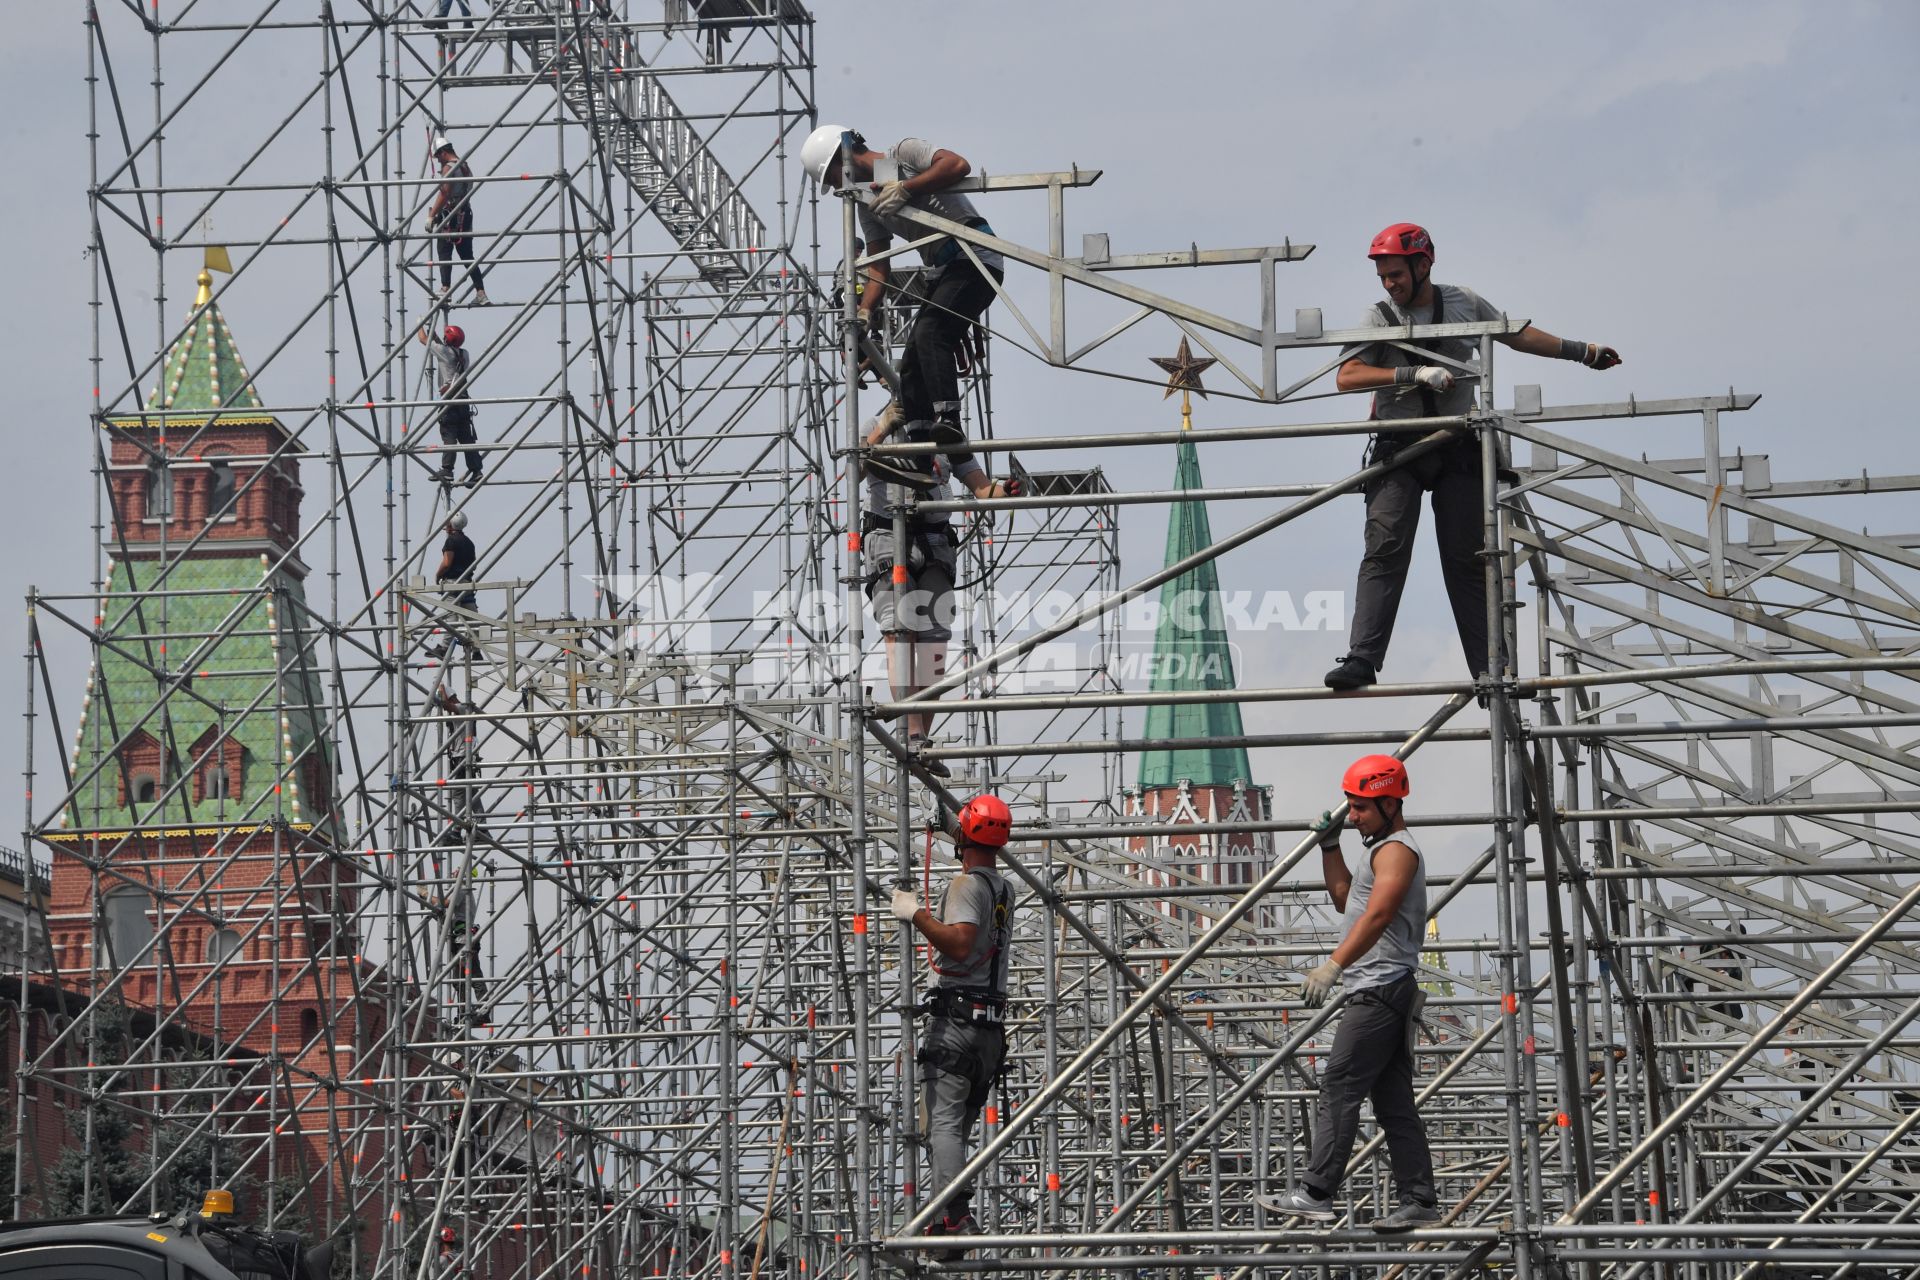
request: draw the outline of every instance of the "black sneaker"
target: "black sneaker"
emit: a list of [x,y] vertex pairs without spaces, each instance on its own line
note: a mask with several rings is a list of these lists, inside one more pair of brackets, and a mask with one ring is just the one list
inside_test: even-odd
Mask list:
[[465,480],[465,487],[471,490],[479,487],[483,480],[483,471],[474,470],[466,473]]
[[438,472],[436,475],[438,482],[444,487],[450,488],[453,483],[453,472],[451,468],[447,468]]
[[907,748],[916,758],[916,763],[929,774],[944,779],[951,777],[951,770],[942,760],[925,758],[922,754],[929,744],[929,740],[923,735],[913,735],[908,738]]
[[1391,1213],[1373,1220],[1370,1225],[1375,1232],[1385,1234],[1404,1232],[1418,1227],[1439,1224],[1443,1216],[1437,1206],[1412,1202],[1404,1202]]
[[882,481],[922,489],[933,486],[934,480],[931,464],[931,455],[913,455],[902,457],[868,457],[865,462],[865,469],[869,475]]
[[1374,685],[1377,680],[1375,667],[1364,659],[1353,655],[1348,655],[1324,677],[1324,686],[1339,691],[1351,690]]

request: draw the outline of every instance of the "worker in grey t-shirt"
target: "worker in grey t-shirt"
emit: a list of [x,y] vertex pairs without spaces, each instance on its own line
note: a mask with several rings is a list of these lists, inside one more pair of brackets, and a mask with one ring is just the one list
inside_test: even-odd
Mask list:
[[[859,185],[868,195],[857,211],[866,252],[883,251],[895,237],[912,242],[935,237],[919,247],[924,266],[917,289],[901,291],[904,299],[918,304],[899,369],[900,408],[909,440],[938,442],[956,469],[972,457],[960,419],[959,366],[968,341],[1004,277],[1004,259],[996,252],[974,248],[972,257],[952,236],[942,236],[900,215],[903,209],[917,210],[991,234],[992,230],[968,196],[949,189],[972,171],[965,157],[918,138],[906,137],[884,152],[871,150],[858,130],[825,124],[811,133],[802,148],[802,162],[810,176],[829,191]],[[889,259],[870,263],[858,306],[863,338],[868,334],[893,278]],[[868,468],[910,485],[927,483],[925,455],[918,458],[868,459]]]
[[[1458,440],[1425,453],[1367,483],[1365,549],[1359,572],[1348,653],[1324,679],[1327,687],[1342,691],[1374,684],[1385,659],[1411,559],[1422,492],[1430,492],[1444,580],[1470,672],[1476,679],[1490,669],[1482,551],[1484,512],[1479,442],[1465,433]],[[1474,410],[1470,384],[1479,381],[1476,337],[1419,339],[1413,342],[1433,360],[1388,341],[1349,347],[1336,379],[1340,391],[1372,390],[1374,420],[1466,415]],[[1370,308],[1359,327],[1387,327],[1499,320],[1503,314],[1471,289],[1433,282],[1434,245],[1426,229],[1401,222],[1381,231],[1368,250],[1387,299]],[[1496,340],[1525,353],[1579,361],[1598,370],[1622,363],[1612,347],[1559,338],[1530,325]],[[1414,436],[1376,434],[1368,461],[1386,461]],[[1483,394],[1481,409],[1491,409],[1491,394]]]
[[1403,806],[1410,789],[1405,764],[1392,756],[1370,755],[1355,762],[1342,778],[1349,818],[1362,837],[1368,853],[1357,871],[1349,872],[1339,844],[1340,825],[1329,811],[1318,824],[1326,888],[1343,917],[1343,937],[1329,959],[1308,974],[1302,997],[1308,1008],[1323,1005],[1336,984],[1344,982],[1349,997],[1322,1072],[1311,1156],[1301,1183],[1268,1207],[1288,1215],[1327,1220],[1335,1216],[1333,1198],[1345,1176],[1364,1100],[1371,1098],[1376,1119],[1386,1134],[1399,1207],[1373,1221],[1375,1231],[1400,1231],[1440,1221],[1431,1154],[1413,1095],[1414,1029],[1423,995],[1415,980],[1427,911],[1424,859],[1414,834],[1406,828]]
[[[1000,798],[983,794],[970,799],[957,814],[955,849],[964,867],[943,892],[938,915],[922,907],[911,888],[896,888],[890,905],[893,916],[928,940],[933,981],[928,1001],[920,1009],[931,1016],[919,1050],[921,1129],[929,1147],[930,1185],[944,1216],[927,1233],[934,1236],[972,1235],[971,1187],[952,1185],[968,1158],[970,1135],[1005,1059],[1004,1022],[1014,896],[1012,887],[997,871],[998,854],[1011,837],[1011,812]],[[958,1260],[964,1250],[943,1250],[947,1260]]]

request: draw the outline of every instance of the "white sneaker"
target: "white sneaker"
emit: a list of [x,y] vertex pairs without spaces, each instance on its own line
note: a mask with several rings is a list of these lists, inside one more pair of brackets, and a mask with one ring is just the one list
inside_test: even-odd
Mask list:
[[1331,1198],[1322,1199],[1314,1196],[1304,1188],[1293,1188],[1278,1196],[1257,1196],[1256,1201],[1263,1207],[1275,1214],[1319,1220],[1330,1220],[1338,1216]]

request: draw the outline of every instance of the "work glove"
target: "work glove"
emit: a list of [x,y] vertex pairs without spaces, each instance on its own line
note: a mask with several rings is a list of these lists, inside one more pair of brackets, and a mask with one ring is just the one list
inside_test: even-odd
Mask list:
[[907,203],[911,194],[907,189],[904,181],[896,180],[872,185],[873,196],[870,201],[870,207],[874,213],[882,215],[894,214]]
[[1008,498],[1017,498],[1024,495],[1024,484],[1017,478],[1009,478],[1000,482],[1001,496]]
[[890,908],[892,915],[903,924],[911,924],[920,908],[919,900],[911,890],[904,888],[895,888],[892,894]]
[[1340,842],[1340,833],[1344,825],[1343,821],[1335,819],[1329,809],[1311,824],[1311,830],[1319,836],[1318,845],[1323,850],[1337,850]]
[[865,375],[871,371],[871,359],[865,350],[864,343],[873,337],[872,321],[867,314],[861,312],[852,323],[858,362],[856,372],[859,377],[859,385],[865,386]]
[[1437,392],[1449,391],[1454,382],[1453,374],[1446,368],[1439,366],[1421,366],[1414,370],[1412,381]]
[[975,366],[985,359],[985,326],[976,325],[969,328],[967,339],[958,345],[954,351],[957,373],[961,375],[970,374]]
[[1581,362],[1587,366],[1599,370],[1609,369],[1622,363],[1622,358],[1615,348],[1589,342]]
[[1303,1001],[1309,1008],[1317,1008],[1325,1003],[1343,974],[1343,967],[1330,958],[1310,972],[1304,981],[1302,995]]

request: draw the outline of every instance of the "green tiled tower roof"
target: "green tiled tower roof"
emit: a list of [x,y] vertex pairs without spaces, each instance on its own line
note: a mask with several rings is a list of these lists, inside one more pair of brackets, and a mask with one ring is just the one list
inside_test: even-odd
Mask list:
[[[1221,690],[1238,687],[1228,642],[1215,562],[1210,560],[1162,586],[1150,688],[1155,691]],[[1143,752],[1137,782],[1142,787],[1174,786],[1184,781],[1197,785],[1251,784],[1251,769],[1244,747],[1187,747]],[[1236,703],[1149,707],[1144,732],[1148,739],[1204,739],[1238,736],[1243,732],[1240,710]],[[1183,500],[1171,505],[1164,563],[1171,565],[1213,542],[1205,501]],[[1182,491],[1202,488],[1200,464],[1191,440],[1179,442],[1175,488]]]
[[145,402],[147,411],[165,411],[171,414],[206,414],[221,410],[223,415],[236,412],[255,418],[263,417],[263,405],[221,312],[211,301],[211,275],[205,269],[198,275],[198,292],[191,317],[181,337],[171,346],[160,368],[160,379]]
[[[175,560],[165,578],[166,597],[139,597],[160,571],[153,559],[112,563],[102,607],[102,642],[81,709],[74,754],[75,779],[86,778],[103,756],[110,757],[60,820],[65,831],[116,832],[135,826],[181,831],[216,823],[264,823],[278,815],[295,824],[313,824],[320,816],[303,761],[318,753],[321,777],[330,788],[333,763],[328,740],[318,731],[325,722],[324,705],[310,650],[314,629],[296,615],[303,609],[302,583],[291,575],[271,569],[266,555],[242,555]],[[131,748],[137,733],[149,735],[170,762],[160,792],[184,773],[188,780],[164,801],[142,806],[123,793],[114,751]],[[243,749],[241,786],[226,799],[197,799],[191,774],[197,746],[224,735]],[[150,714],[163,694],[160,673],[191,675],[191,683],[167,696],[164,714]]]

